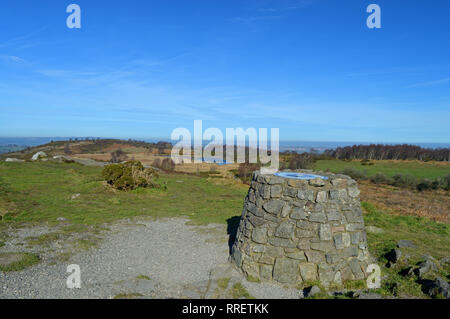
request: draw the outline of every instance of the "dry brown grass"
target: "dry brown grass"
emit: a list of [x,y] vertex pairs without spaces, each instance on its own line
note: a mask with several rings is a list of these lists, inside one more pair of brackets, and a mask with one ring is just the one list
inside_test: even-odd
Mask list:
[[450,196],[449,192],[435,190],[422,192],[406,189],[400,189],[396,187],[385,185],[377,185],[364,181],[360,181],[359,185],[361,192],[361,200],[372,203],[384,211],[396,215],[410,215],[430,218],[435,221],[446,222],[447,224],[450,220]]
[[14,202],[8,201],[4,198],[1,198],[0,196],[0,221],[6,214],[11,213],[13,213],[17,211],[17,206]]
[[[163,159],[167,157],[165,157],[156,155],[143,152],[139,153],[131,153],[127,152],[127,155],[129,159],[133,159],[141,162],[146,165],[152,165],[154,160],[157,158]],[[88,158],[99,161],[110,161],[111,157],[110,153],[90,153],[86,154],[75,154],[71,155],[71,156],[79,158]]]
[[206,172],[210,172],[213,167],[216,173],[224,177],[228,177],[230,171],[238,168],[239,166],[238,164],[234,164],[220,165],[209,163],[193,163],[187,164],[189,163],[183,163],[185,164],[180,164],[176,166],[176,171],[181,172],[187,173]]

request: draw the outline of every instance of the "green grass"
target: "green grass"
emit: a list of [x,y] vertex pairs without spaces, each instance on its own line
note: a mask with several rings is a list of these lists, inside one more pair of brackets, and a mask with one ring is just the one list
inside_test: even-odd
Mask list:
[[344,289],[349,290],[355,291],[356,290],[362,290],[367,289],[367,285],[366,280],[348,280],[350,281],[345,281],[343,284]]
[[142,294],[138,293],[121,293],[114,296],[114,299],[135,299],[135,298],[143,296]]
[[[424,255],[430,255],[437,259],[448,256],[450,244],[450,228],[449,224],[439,223],[422,217],[406,216],[397,216],[388,214],[381,211],[371,204],[363,201],[362,205],[364,212],[365,224],[382,228],[383,232],[379,234],[369,233],[367,235],[368,244],[371,255],[377,259],[377,263],[381,269],[381,276],[387,276],[387,279],[382,282],[382,287],[371,292],[385,295],[406,296],[413,296],[422,298],[426,297],[421,290],[421,286],[417,281],[415,276],[410,277],[400,274],[407,269],[415,265],[424,259]],[[389,268],[385,267],[387,261],[384,255],[392,249],[396,247],[397,242],[402,239],[411,240],[416,246],[416,248],[401,248],[402,256],[409,255],[408,260],[401,260],[393,267]],[[438,274],[445,278],[450,272],[449,266],[444,266],[444,268],[439,270]]]
[[[0,248],[4,246],[6,241],[7,241],[8,237],[6,234],[1,232],[2,228],[0,228]],[[0,224],[1,226],[1,221]]]
[[61,262],[66,262],[70,260],[70,259],[73,255],[73,253],[71,252],[61,252],[57,254],[56,260],[57,260]]
[[[0,271],[7,272],[15,271],[19,271],[38,263],[40,258],[36,255],[31,253],[21,253],[21,259],[17,261],[4,265],[0,265]],[[3,253],[5,254],[0,254],[1,255],[8,255],[8,253]]]
[[363,201],[362,206],[365,212],[364,219],[367,226],[374,226],[384,229],[383,233],[378,234],[368,233],[368,239],[369,251],[378,256],[395,247],[399,239],[411,240],[418,248],[401,248],[406,252],[417,255],[428,254],[436,258],[447,257],[450,245],[450,225],[445,223],[435,222],[429,219],[423,217],[409,216],[401,216],[391,215],[380,211],[373,205]]
[[[224,223],[231,217],[240,215],[247,188],[222,185],[217,185],[203,178],[190,175],[176,174],[162,174],[158,182],[167,183],[168,190],[156,189],[140,189],[130,192],[114,191],[105,186],[101,178],[101,168],[84,166],[77,164],[61,164],[48,162],[30,163],[9,163],[1,162],[0,167],[0,177],[3,184],[9,186],[6,192],[0,194],[0,201],[12,201],[15,205],[15,211],[6,215],[1,223],[11,223],[48,222],[52,224],[57,224],[57,217],[64,217],[73,225],[94,225],[137,216],[162,217],[189,217],[195,224]],[[77,193],[82,194],[72,201],[71,196]]]
[[247,281],[256,283],[260,283],[260,279],[256,277],[254,277],[250,275],[248,276],[247,277]]
[[75,242],[75,248],[76,248],[80,250],[89,250],[90,248],[95,247],[98,243],[99,239],[80,239]]
[[42,236],[34,237],[30,237],[26,238],[27,242],[29,246],[48,245],[48,244],[61,238],[61,235],[62,234],[54,232],[56,233],[51,233],[40,235]]
[[221,278],[217,279],[217,284],[220,289],[225,290],[228,286],[229,282],[231,278]]
[[145,275],[139,275],[135,278],[137,279],[144,280],[150,280],[150,277]]
[[364,165],[359,161],[326,160],[320,160],[315,163],[315,169],[323,171],[327,171],[328,170],[335,173],[340,173],[346,168],[352,168],[364,172],[369,176],[373,176],[377,173],[381,173],[388,177],[391,177],[397,174],[411,175],[420,179],[434,179],[450,174],[450,165],[443,165],[443,163],[411,161],[398,161],[394,162],[382,161],[371,161],[375,165]]
[[246,289],[241,283],[235,283],[230,290],[231,296],[234,299],[244,298],[247,299],[253,299],[254,297],[250,295],[250,294]]

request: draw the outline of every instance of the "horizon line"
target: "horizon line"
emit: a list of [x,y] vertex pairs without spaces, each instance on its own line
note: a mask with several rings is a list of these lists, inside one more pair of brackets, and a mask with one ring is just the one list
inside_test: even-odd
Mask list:
[[[126,141],[129,140],[140,141],[153,140],[157,140],[165,142],[172,141],[176,142],[179,140],[173,140],[168,137],[142,137],[138,138],[126,137],[84,136],[0,136],[0,139],[59,139],[62,141],[73,139],[84,139],[88,138],[95,139],[114,139]],[[445,144],[450,145],[450,141],[448,142],[421,142],[417,141],[413,142],[399,141],[394,142],[378,141],[365,141],[337,140],[306,140],[284,139],[280,139],[279,142],[288,143],[331,143],[350,143],[355,144],[359,143],[366,144],[378,144],[397,145],[406,144],[410,145],[419,144]],[[195,142],[194,138],[190,139]],[[201,141],[211,141],[209,140],[203,140]],[[270,142],[270,139],[267,140]]]

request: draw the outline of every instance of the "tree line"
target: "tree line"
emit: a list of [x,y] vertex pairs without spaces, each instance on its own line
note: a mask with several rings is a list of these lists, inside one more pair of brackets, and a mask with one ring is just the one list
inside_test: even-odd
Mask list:
[[334,158],[344,160],[358,159],[379,160],[407,160],[414,159],[424,161],[434,160],[435,161],[450,161],[450,148],[436,148],[438,149],[423,148],[419,146],[406,144],[398,145],[373,144],[369,145],[357,145],[341,147],[334,149],[325,150],[324,155]]

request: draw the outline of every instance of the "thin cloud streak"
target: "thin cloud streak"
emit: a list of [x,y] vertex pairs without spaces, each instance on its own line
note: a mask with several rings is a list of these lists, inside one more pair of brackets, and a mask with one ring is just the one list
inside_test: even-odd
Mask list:
[[23,59],[17,56],[13,55],[0,55],[0,58],[8,62],[20,63],[24,63],[27,62]]
[[419,83],[414,84],[410,86],[407,87],[409,88],[422,87],[426,87],[431,86],[438,85],[450,82],[450,77],[448,78],[446,78],[438,80],[425,82]]
[[284,17],[280,15],[275,15],[277,16],[259,16],[241,17],[236,17],[231,19],[232,22],[241,22],[246,23],[259,21],[270,20],[279,19]]
[[2,43],[0,43],[0,48],[4,48],[19,47],[23,48],[25,46],[29,47],[28,46],[31,44],[26,42],[26,41],[48,28],[46,26],[34,31],[29,33],[23,36],[21,36],[8,40],[7,40]]

